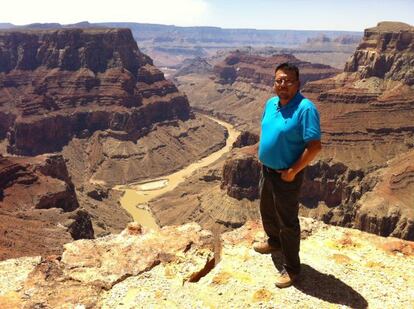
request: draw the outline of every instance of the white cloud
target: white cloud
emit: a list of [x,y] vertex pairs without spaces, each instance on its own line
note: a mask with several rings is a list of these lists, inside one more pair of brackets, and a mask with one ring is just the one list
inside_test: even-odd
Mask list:
[[99,22],[136,22],[153,23],[172,24],[186,26],[199,24],[207,18],[209,10],[209,5],[206,0],[114,0],[110,1],[106,0],[72,0],[68,1],[56,0],[11,0],[0,11],[0,22],[10,22],[18,25],[39,22],[55,22],[63,24],[74,23],[82,21]]

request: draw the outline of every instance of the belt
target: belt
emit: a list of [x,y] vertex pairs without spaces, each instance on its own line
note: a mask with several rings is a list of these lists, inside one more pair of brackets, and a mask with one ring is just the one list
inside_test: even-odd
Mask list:
[[[263,170],[264,170],[269,173],[271,174],[275,174],[281,176],[281,172],[280,171],[285,169],[282,169],[278,170],[270,168],[264,165],[263,166]],[[303,177],[302,176],[304,173],[305,169],[301,170],[298,174],[297,172],[295,179],[299,177]]]
[[267,172],[280,174],[280,170],[273,169],[268,167],[264,165],[263,164],[263,169],[267,171]]

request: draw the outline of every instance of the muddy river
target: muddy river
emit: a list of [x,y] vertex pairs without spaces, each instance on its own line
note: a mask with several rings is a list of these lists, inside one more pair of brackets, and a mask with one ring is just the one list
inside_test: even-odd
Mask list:
[[228,130],[228,136],[225,147],[196,162],[189,165],[183,169],[172,174],[136,183],[115,186],[113,189],[125,191],[125,193],[120,200],[121,206],[131,214],[135,221],[144,226],[155,229],[159,228],[148,206],[149,201],[173,189],[187,178],[195,171],[200,168],[207,166],[219,159],[221,156],[230,151],[232,145],[240,133],[230,124],[214,118],[208,117],[223,126]]

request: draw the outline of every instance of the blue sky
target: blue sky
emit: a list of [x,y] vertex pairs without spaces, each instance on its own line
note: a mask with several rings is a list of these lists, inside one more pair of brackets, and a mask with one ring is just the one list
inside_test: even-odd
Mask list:
[[8,22],[19,25],[37,22],[56,22],[64,24],[83,21],[98,22],[138,22],[168,24],[173,24],[179,26],[216,26],[226,28],[285,29],[326,30],[345,30],[362,31],[366,28],[375,26],[379,21],[388,20],[405,22],[414,25],[414,0],[263,0],[127,0],[20,0],[11,0],[2,6],[0,13],[0,23]]

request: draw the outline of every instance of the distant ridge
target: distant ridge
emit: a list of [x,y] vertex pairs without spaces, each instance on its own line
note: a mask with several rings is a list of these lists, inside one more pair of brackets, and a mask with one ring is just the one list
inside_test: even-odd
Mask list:
[[5,29],[15,27],[13,24],[9,23],[0,23],[0,29]]
[[12,28],[16,27],[21,28],[47,29],[54,28],[77,28],[102,27],[112,27],[130,28],[136,41],[141,41],[150,40],[161,43],[181,39],[188,43],[223,44],[231,44],[238,45],[242,44],[253,45],[267,45],[292,46],[305,43],[307,39],[323,35],[331,39],[335,38],[339,36],[348,35],[362,37],[362,32],[350,31],[318,30],[291,30],[287,29],[277,30],[263,30],[243,28],[236,28],[232,29],[208,26],[182,27],[171,25],[140,23],[120,22],[90,23],[86,20],[78,23],[62,25],[58,23],[37,23],[20,26],[9,24],[0,24],[0,28]]
[[384,22],[379,22],[376,27],[374,27],[366,29],[368,31],[374,30],[379,31],[384,31],[388,32],[397,31],[413,31],[414,27],[406,23],[393,21],[382,21]]

